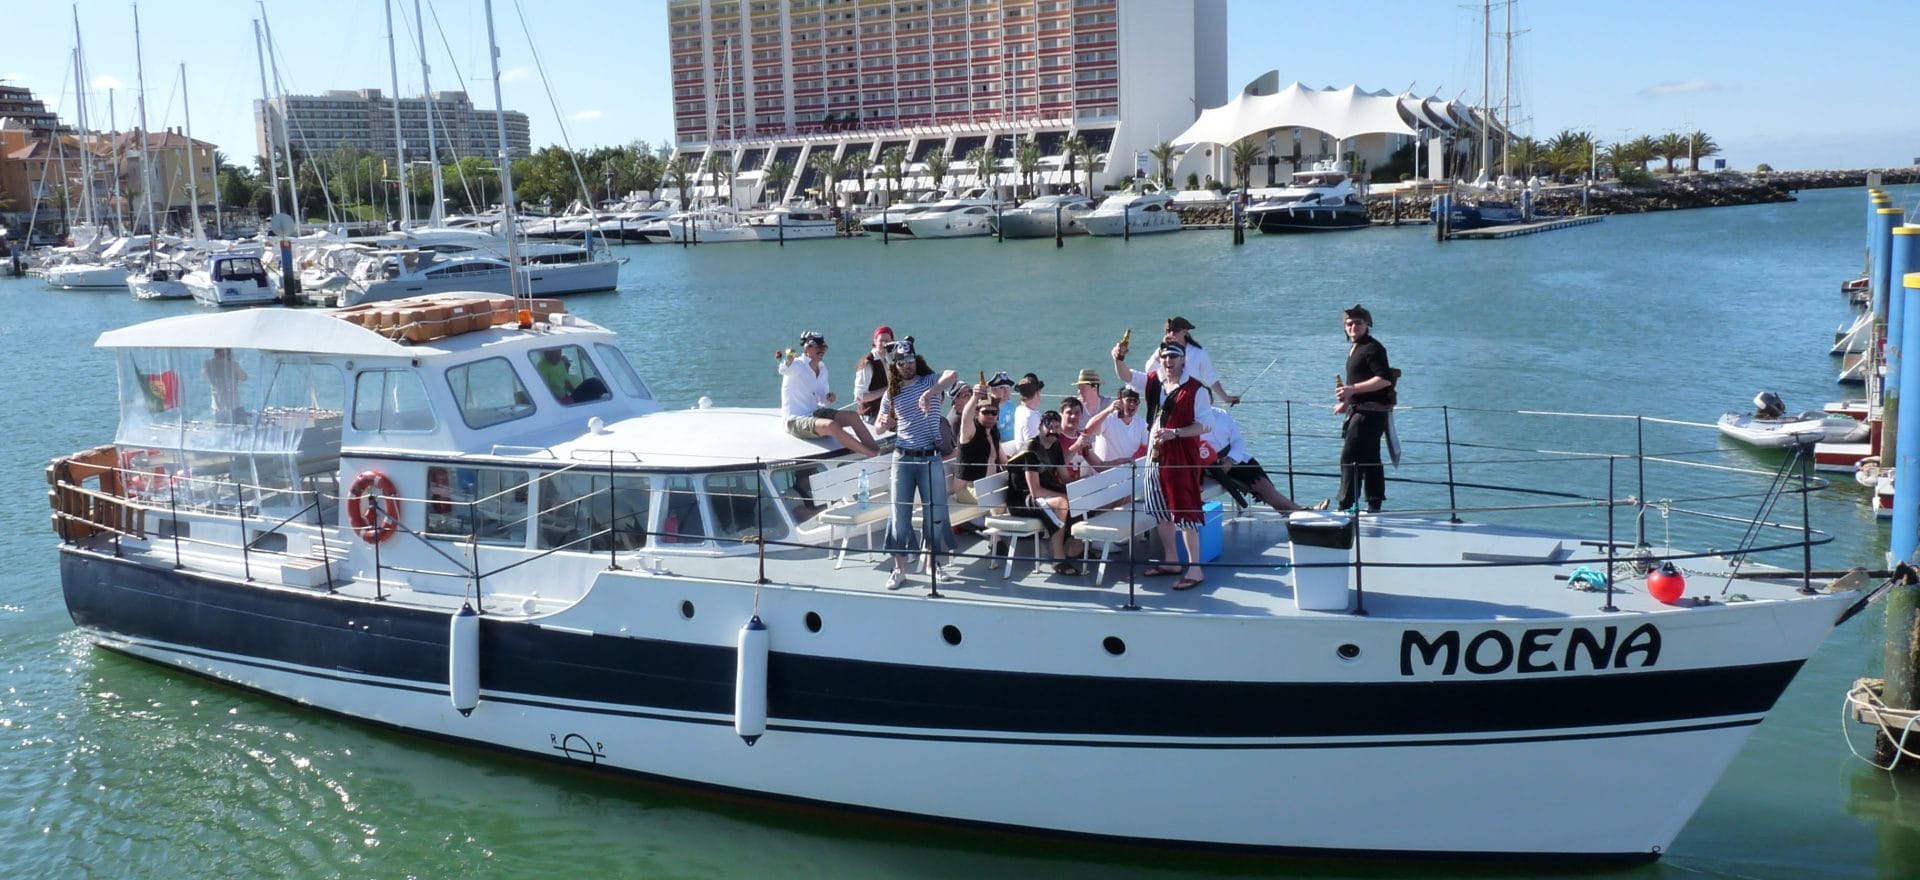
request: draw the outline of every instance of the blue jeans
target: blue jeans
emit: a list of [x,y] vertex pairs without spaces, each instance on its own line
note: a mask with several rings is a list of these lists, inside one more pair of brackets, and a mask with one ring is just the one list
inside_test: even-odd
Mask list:
[[891,476],[892,508],[886,544],[888,550],[897,555],[917,549],[919,542],[912,526],[911,515],[915,494],[919,496],[924,511],[923,525],[939,550],[950,553],[956,548],[948,516],[947,486],[944,463],[939,456],[913,457],[905,456],[896,452],[892,464]]

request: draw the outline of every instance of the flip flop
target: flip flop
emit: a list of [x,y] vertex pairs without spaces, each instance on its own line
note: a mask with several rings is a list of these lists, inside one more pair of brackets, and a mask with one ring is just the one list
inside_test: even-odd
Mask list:
[[1171,586],[1174,591],[1182,591],[1198,587],[1204,583],[1204,579],[1184,578],[1184,577]]
[[1156,565],[1143,572],[1147,576],[1169,576],[1181,574],[1184,570],[1184,567],[1169,565]]

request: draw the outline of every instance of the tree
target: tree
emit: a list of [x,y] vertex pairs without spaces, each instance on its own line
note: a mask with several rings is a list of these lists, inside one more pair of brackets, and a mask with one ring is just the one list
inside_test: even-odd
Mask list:
[[1263,145],[1260,140],[1251,137],[1243,139],[1232,144],[1229,153],[1229,159],[1233,170],[1238,179],[1243,190],[1248,186],[1251,170],[1261,157],[1263,150]]
[[[461,182],[456,192],[464,197],[464,210],[468,212],[484,211],[499,201],[503,194],[498,167],[491,162],[476,156],[465,156],[448,165],[447,177]],[[525,202],[519,191],[516,178],[516,201]]]
[[1533,137],[1521,136],[1513,139],[1507,146],[1507,160],[1510,165],[1519,169],[1521,177],[1530,177],[1546,155],[1546,150]]
[[765,174],[769,200],[776,198],[775,193],[784,193],[786,185],[793,179],[794,170],[791,163],[785,160],[777,160],[768,165]]
[[966,161],[974,167],[977,178],[982,186],[993,187],[993,179],[998,170],[998,159],[992,150],[983,144],[967,153]]
[[840,171],[840,163],[833,155],[832,150],[820,150],[810,154],[809,164],[819,178],[818,189],[829,206],[837,206],[839,198],[837,187]]
[[890,181],[889,203],[898,201],[903,184],[907,159],[906,147],[896,146],[885,150],[880,158],[884,177]]
[[1173,145],[1168,141],[1163,141],[1151,148],[1149,152],[1153,159],[1158,163],[1159,171],[1158,178],[1164,187],[1171,188],[1173,184],[1171,175],[1172,161],[1176,151]]
[[726,193],[725,198],[728,204],[732,204],[732,154],[723,150],[716,150],[709,155],[704,165],[704,172],[711,177],[717,196],[724,181]]
[[1666,162],[1665,172],[1672,175],[1675,171],[1675,162],[1687,155],[1688,140],[1676,132],[1670,132],[1661,136],[1656,142],[1656,154]]
[[1689,157],[1692,171],[1698,173],[1700,160],[1721,153],[1720,148],[1711,138],[1702,131],[1697,130],[1686,136],[1690,146]]
[[676,188],[679,208],[684,211],[688,208],[690,200],[690,177],[691,171],[689,159],[683,154],[674,156],[664,167],[665,178]]
[[1015,164],[1027,189],[1028,198],[1037,194],[1033,184],[1033,178],[1040,164],[1041,152],[1037,142],[1027,135],[1016,136],[1014,151]]
[[1587,170],[1593,162],[1594,140],[1590,132],[1563,129],[1545,145],[1548,163],[1555,173],[1576,173]]
[[944,148],[934,150],[926,156],[924,162],[926,169],[932,180],[933,186],[937,188],[943,185],[944,179],[951,167],[951,158]]
[[[643,149],[632,158],[632,189],[651,192],[657,190],[665,177],[666,160],[654,152]],[[639,145],[644,148],[643,142]]]
[[1647,171],[1646,165],[1660,157],[1659,143],[1648,135],[1642,135],[1629,142],[1629,153],[1637,163],[1642,171]]

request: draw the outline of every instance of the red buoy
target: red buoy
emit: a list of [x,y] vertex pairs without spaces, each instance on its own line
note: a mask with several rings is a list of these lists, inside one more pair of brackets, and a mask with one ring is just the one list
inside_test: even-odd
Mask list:
[[1647,581],[1649,594],[1658,601],[1668,604],[1676,604],[1685,593],[1685,578],[1670,561],[1662,564],[1658,570],[1648,572]]

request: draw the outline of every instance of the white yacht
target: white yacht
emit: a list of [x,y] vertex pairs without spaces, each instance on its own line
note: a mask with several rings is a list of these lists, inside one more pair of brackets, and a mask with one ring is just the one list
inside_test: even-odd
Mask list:
[[1292,173],[1287,187],[1262,193],[1245,208],[1247,223],[1266,233],[1299,233],[1367,228],[1370,224],[1364,204],[1353,187],[1349,165],[1345,162],[1320,161],[1309,169]]
[[280,291],[274,286],[258,249],[209,253],[200,267],[189,273],[184,280],[194,299],[202,305],[222,307],[268,304],[279,301]]
[[1084,216],[1083,222],[1089,235],[1122,237],[1137,235],[1179,231],[1182,227],[1181,217],[1172,208],[1173,196],[1155,187],[1132,189],[1108,197],[1095,209]]
[[185,282],[185,276],[193,270],[197,255],[191,251],[176,253],[156,251],[130,262],[130,267],[124,277],[124,283],[133,298],[143,300],[192,298],[193,294]]
[[746,221],[760,241],[787,241],[832,238],[839,234],[838,223],[827,209],[808,201],[798,201],[782,205],[752,217]]
[[1033,198],[1014,208],[1003,210],[998,219],[1000,234],[1006,238],[1049,238],[1054,236],[1057,228],[1060,235],[1085,235],[1084,215],[1094,210],[1094,201],[1087,196],[1076,194],[1056,194]]
[[948,190],[933,189],[914,202],[899,206],[890,206],[869,214],[861,220],[862,228],[871,234],[913,235],[909,221],[975,206],[985,206],[990,209],[1000,202],[987,187],[973,187],[956,196],[950,195]]
[[[96,253],[87,256],[83,251],[75,251],[69,261],[45,267],[42,276],[48,287],[64,290],[104,290],[125,289],[132,259],[143,257],[151,237],[143,234],[123,236],[114,240]],[[162,242],[177,243],[177,239],[161,238]]]
[[[511,283],[507,259],[471,249],[450,253],[429,249],[398,249],[372,252],[360,258],[337,294],[339,306],[348,306],[445,292],[466,291],[506,294]],[[543,297],[617,289],[620,260],[596,259],[575,248],[544,255],[537,252],[523,256],[520,269],[526,288]]]
[[[776,408],[662,407],[607,330],[539,300],[448,294],[375,309],[271,310],[165,318],[101,334],[118,380],[117,432],[47,466],[62,598],[79,633],[100,648],[384,727],[587,771],[669,779],[734,796],[1130,845],[1347,856],[1650,863],[1664,852],[1827,635],[1891,587],[1725,560],[1570,518],[1558,529],[1437,515],[1304,512],[1219,526],[1203,584],[1103,573],[1042,572],[967,536],[966,554],[898,586],[887,554],[860,549],[874,522],[867,490],[885,490],[889,463],[788,434]],[[1818,538],[1809,525],[1674,508],[1680,534],[1798,560]],[[1070,504],[1100,511],[1082,530],[1091,543],[1129,541],[1145,477],[1120,467],[1069,486]],[[1745,568],[1734,592],[1687,584],[1672,565]],[[1556,490],[1606,508],[1646,504],[1572,477]],[[1684,496],[1698,479],[1664,461],[1651,497]],[[1800,509],[1774,479],[1758,509]],[[975,486],[982,504],[1005,493],[992,477]]]
[[670,215],[663,221],[671,243],[712,243],[753,242],[761,240],[760,235],[750,223],[748,215],[730,206],[721,205],[694,209]]
[[907,229],[913,237],[931,239],[987,236],[992,234],[996,209],[991,206],[977,204],[944,211],[928,211],[909,218],[906,222]]

